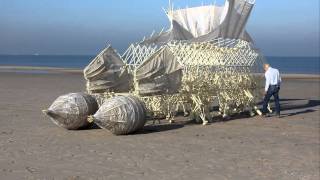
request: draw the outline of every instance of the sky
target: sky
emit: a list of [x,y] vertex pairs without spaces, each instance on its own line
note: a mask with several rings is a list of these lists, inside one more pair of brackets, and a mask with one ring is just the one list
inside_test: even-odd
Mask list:
[[[139,41],[146,35],[150,35],[153,30],[159,31],[163,28],[167,29],[169,26],[169,22],[162,8],[168,7],[168,0],[0,0],[0,54],[38,54],[61,55],[69,54],[76,55],[94,55],[110,44],[121,53],[133,42]],[[247,30],[253,38],[257,47],[267,56],[319,56],[319,0],[256,0],[256,4],[251,15],[247,25]],[[171,0],[176,7],[197,6],[203,4],[213,4],[215,0]],[[218,0],[215,2],[219,5],[224,5],[224,0]]]

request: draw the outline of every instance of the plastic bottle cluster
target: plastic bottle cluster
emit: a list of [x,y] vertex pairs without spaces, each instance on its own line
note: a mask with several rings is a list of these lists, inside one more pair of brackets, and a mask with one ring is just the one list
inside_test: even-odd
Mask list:
[[133,133],[143,128],[146,122],[146,110],[144,105],[142,101],[135,97],[130,95],[126,96],[118,96],[104,100],[100,107],[99,106],[95,97],[85,93],[71,93],[58,97],[48,109],[43,111],[55,124],[66,129],[71,130],[75,130],[82,129],[88,127],[91,123],[95,123],[96,125],[103,129],[107,129],[116,135],[125,135]]

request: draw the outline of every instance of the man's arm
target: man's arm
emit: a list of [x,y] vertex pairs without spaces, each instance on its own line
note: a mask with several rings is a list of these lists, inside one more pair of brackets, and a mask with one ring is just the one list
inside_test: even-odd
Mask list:
[[280,86],[282,81],[279,71],[278,72],[279,81],[278,84]]
[[266,82],[265,83],[265,92],[267,92],[269,88],[270,82],[270,76],[267,72],[265,75]]

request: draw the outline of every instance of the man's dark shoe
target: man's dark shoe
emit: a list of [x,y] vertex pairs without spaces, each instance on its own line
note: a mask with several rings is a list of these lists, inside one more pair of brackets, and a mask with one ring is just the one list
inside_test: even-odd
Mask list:
[[277,118],[281,118],[281,117],[280,113],[277,113],[276,116]]

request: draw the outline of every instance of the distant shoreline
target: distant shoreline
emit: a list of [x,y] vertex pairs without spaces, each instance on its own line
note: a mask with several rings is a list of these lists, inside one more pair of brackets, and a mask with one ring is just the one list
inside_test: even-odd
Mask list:
[[[13,73],[18,72],[16,73],[22,72],[20,73],[26,72],[38,74],[37,72],[41,72],[40,74],[58,73],[74,73],[76,74],[83,73],[83,71],[82,69],[74,68],[66,68],[52,67],[26,66],[0,66],[0,73],[8,72],[9,73]],[[288,79],[319,79],[320,81],[320,74],[299,74],[283,73],[282,76],[283,78]]]
[[[27,67],[29,68],[21,68],[25,70],[30,69],[29,67],[41,67],[36,69],[42,70],[46,67],[52,67],[61,71],[65,71],[66,68],[77,71],[80,69],[84,69],[94,58],[94,56],[81,56],[83,55],[75,56],[45,56],[41,55],[37,56],[36,55],[28,56],[0,56],[0,66],[19,67]],[[320,74],[319,68],[320,66],[320,58],[315,58],[307,57],[303,58],[279,57],[266,57],[267,61],[272,66],[280,70],[284,74],[307,74],[316,75]]]
[[74,68],[65,68],[53,67],[49,67],[31,66],[0,66],[0,72],[7,72],[24,71],[47,71],[49,74],[50,72],[57,73],[61,72],[68,73],[82,73],[83,71],[82,69]]
[[[88,56],[95,57],[98,55],[96,54],[41,54],[37,55],[33,54],[0,54],[0,56]],[[284,55],[265,55],[266,58],[276,58],[274,57],[279,58],[320,58],[320,56],[300,56]],[[122,52],[119,52],[119,54],[122,54]]]

